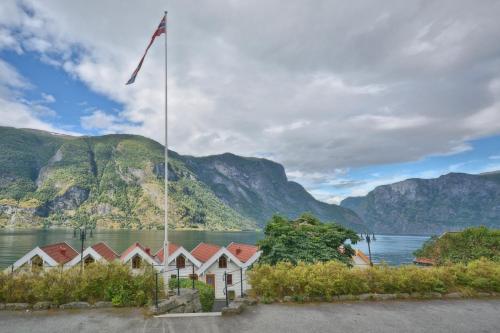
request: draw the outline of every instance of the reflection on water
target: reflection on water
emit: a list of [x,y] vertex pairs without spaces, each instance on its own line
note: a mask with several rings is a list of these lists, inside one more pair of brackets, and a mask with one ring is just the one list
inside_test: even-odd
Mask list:
[[[74,238],[72,230],[61,229],[41,230],[22,230],[0,230],[0,268],[5,268],[26,253],[35,247],[63,241],[67,242],[80,251],[80,242]],[[384,261],[391,265],[396,265],[404,263],[411,263],[413,257],[412,252],[421,246],[428,237],[418,236],[398,236],[376,235],[376,241],[371,243],[372,253],[374,262]],[[262,232],[217,232],[195,231],[169,231],[169,240],[183,246],[190,251],[200,242],[214,243],[223,246],[228,245],[231,241],[254,244],[264,237]],[[155,252],[161,247],[163,240],[163,231],[117,230],[100,230],[95,232],[92,239],[88,239],[88,244],[104,241],[119,254],[134,242],[138,241]],[[368,255],[368,249],[364,241],[354,245]]]

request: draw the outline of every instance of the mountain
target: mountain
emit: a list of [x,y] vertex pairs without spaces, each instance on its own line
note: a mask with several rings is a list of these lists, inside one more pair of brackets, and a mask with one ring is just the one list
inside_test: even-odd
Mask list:
[[445,231],[458,230],[471,226],[482,225],[495,228],[500,228],[500,172],[493,172],[484,174],[476,175],[461,173],[450,173],[435,179],[409,179],[389,185],[378,186],[364,197],[350,197],[343,200],[340,206],[354,210],[364,221],[371,230],[378,233],[405,234],[439,234]]
[[[0,226],[32,227],[37,226],[72,226],[75,220],[86,219],[102,228],[116,228],[163,229],[164,176],[164,147],[155,141],[136,135],[109,135],[89,137],[77,137],[27,129],[0,127]],[[293,218],[306,211],[311,212],[324,221],[334,221],[360,230],[362,223],[357,215],[348,209],[317,201],[299,184],[288,181],[283,166],[265,159],[241,157],[230,153],[204,157],[184,156],[172,151],[169,154],[169,220],[174,228],[195,228],[209,230],[250,230],[263,227],[272,214],[277,213]]]

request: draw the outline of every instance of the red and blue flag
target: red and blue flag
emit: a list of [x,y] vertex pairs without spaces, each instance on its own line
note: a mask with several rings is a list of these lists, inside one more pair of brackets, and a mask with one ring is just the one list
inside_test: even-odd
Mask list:
[[134,83],[138,73],[139,72],[141,68],[146,55],[149,49],[153,43],[156,37],[160,36],[161,34],[166,33],[166,16],[164,16],[161,21],[151,38],[151,40],[146,49],[137,67],[134,71],[132,75],[125,85],[128,85]]

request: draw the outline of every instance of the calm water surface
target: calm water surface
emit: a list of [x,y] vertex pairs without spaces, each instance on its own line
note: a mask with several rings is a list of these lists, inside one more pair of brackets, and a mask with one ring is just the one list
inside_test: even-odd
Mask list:
[[[78,250],[80,249],[80,242],[74,238],[72,230],[57,229],[45,230],[0,230],[0,269],[6,267],[21,257],[35,247],[63,241],[67,242]],[[371,243],[372,253],[374,262],[384,261],[391,265],[396,265],[404,263],[410,263],[413,258],[412,252],[421,246],[428,237],[416,236],[396,236],[376,235],[376,241]],[[217,232],[195,231],[169,231],[170,241],[183,246],[190,251],[200,242],[212,243],[222,246],[228,245],[231,241],[254,244],[264,236],[262,232]],[[99,230],[87,241],[86,245],[104,241],[119,253],[123,251],[133,243],[137,241],[156,252],[162,245],[163,239],[163,231],[115,230]],[[360,242],[354,246],[362,250],[368,255],[367,247],[365,242]]]

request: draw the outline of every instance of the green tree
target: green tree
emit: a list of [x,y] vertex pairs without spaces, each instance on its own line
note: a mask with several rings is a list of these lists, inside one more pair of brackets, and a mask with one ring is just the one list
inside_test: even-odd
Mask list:
[[[289,220],[283,216],[274,215],[264,229],[265,238],[257,243],[262,251],[260,262],[274,265],[279,262],[286,261],[296,265],[299,262],[323,262],[331,260],[338,260],[350,265],[350,258],[355,253],[349,244],[345,244],[348,239],[353,245],[360,239],[355,232],[335,223],[323,223],[318,219],[309,213],[305,213],[295,220]],[[343,245],[345,250],[341,253],[338,248]]]

